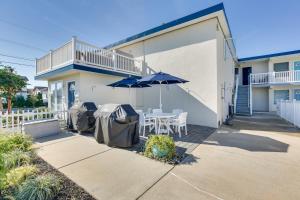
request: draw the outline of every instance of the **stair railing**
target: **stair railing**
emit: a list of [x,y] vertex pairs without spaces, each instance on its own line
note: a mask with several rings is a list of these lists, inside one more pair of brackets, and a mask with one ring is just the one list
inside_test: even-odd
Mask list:
[[236,114],[237,107],[237,103],[238,89],[239,81],[239,77],[237,74],[235,77],[235,87],[234,102],[234,114]]
[[248,88],[249,86],[248,90],[249,88],[248,102],[248,106],[250,110],[250,115],[252,115],[252,74],[249,75],[250,79],[249,77],[250,81],[249,79],[249,85]]

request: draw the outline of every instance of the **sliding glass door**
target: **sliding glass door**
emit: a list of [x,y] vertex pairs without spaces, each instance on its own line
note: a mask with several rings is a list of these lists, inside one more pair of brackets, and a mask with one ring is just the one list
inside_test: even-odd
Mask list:
[[59,82],[54,82],[50,84],[50,101],[51,101],[50,105],[50,109],[53,111],[62,111],[63,109],[63,84],[60,80]]

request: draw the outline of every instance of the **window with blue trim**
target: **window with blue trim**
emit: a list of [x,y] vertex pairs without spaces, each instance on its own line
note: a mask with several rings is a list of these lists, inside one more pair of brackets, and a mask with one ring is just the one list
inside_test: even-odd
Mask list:
[[288,71],[289,69],[289,62],[284,62],[280,63],[274,63],[274,71],[277,72],[284,71]]
[[294,70],[300,70],[300,61],[295,61],[294,64]]
[[278,101],[283,100],[289,100],[289,90],[274,90],[274,104],[277,104]]
[[297,99],[295,100],[300,101],[300,89],[294,89],[294,99]]

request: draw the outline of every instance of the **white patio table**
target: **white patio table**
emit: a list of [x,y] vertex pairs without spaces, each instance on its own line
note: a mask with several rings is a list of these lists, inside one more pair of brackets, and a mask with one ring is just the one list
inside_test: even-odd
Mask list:
[[176,117],[177,115],[173,113],[149,113],[151,114],[146,114],[146,117],[152,118],[156,118],[156,122],[159,123],[155,126],[158,127],[156,131],[157,134],[159,134],[161,129],[161,126],[165,126],[166,129],[162,129],[165,130],[169,135],[169,132],[173,133],[173,131],[170,126],[168,122],[164,123],[162,122],[165,121],[166,121]]

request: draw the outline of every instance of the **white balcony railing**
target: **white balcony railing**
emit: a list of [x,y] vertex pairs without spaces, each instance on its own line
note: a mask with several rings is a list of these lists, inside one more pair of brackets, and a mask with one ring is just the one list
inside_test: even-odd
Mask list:
[[59,48],[36,60],[36,71],[37,75],[65,66],[69,64],[79,64],[113,71],[117,71],[129,74],[137,75],[141,75],[142,67],[142,61],[133,58],[129,55],[125,53],[121,52],[117,52],[113,50],[108,50],[101,48],[95,46],[82,41],[78,40],[74,37],[71,41],[68,42]]
[[250,74],[250,81],[252,85],[261,85],[280,84],[289,84],[300,83],[300,71],[296,70],[291,70],[293,71],[272,72],[264,73]]

